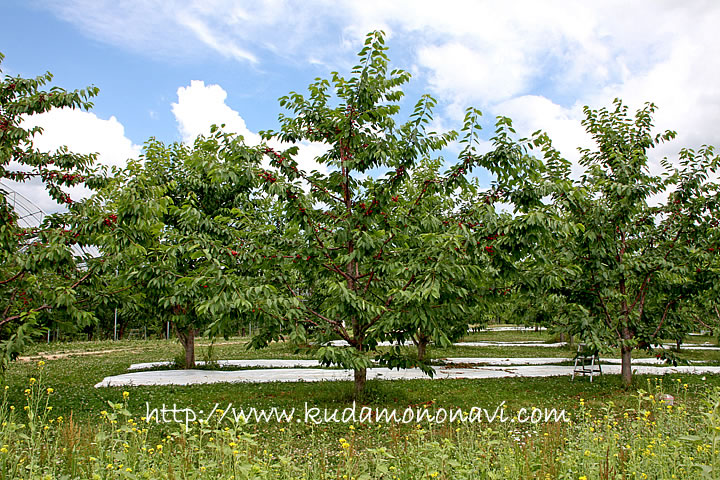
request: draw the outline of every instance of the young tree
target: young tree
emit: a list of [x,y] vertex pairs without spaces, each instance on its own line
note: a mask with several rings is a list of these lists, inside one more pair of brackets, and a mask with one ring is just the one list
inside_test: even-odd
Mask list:
[[[68,223],[68,215],[58,215],[47,217],[42,225],[26,229],[18,223],[18,215],[9,199],[9,182],[0,186],[0,336],[3,340],[0,369],[4,369],[9,361],[15,358],[33,335],[39,332],[43,316],[64,312],[74,327],[82,327],[93,320],[92,312],[76,300],[78,293],[84,288],[97,264],[91,257],[72,250],[72,245],[84,243],[86,239]],[[92,189],[102,186],[105,180],[92,168],[96,156],[71,153],[64,147],[52,152],[41,152],[34,146],[34,136],[42,133],[41,127],[28,127],[23,121],[30,115],[43,113],[55,108],[72,108],[91,109],[92,103],[88,100],[99,92],[94,86],[83,90],[67,91],[55,86],[46,91],[42,88],[53,79],[50,72],[33,79],[5,76],[0,81],[0,180],[21,183],[31,181],[41,182],[52,199],[65,206],[71,214],[80,212],[84,206],[74,203],[66,191],[70,186],[84,185]]]
[[[651,349],[666,335],[675,336],[679,330],[676,321],[686,317],[675,314],[681,306],[696,296],[711,290],[717,292],[718,274],[716,250],[718,239],[718,185],[709,177],[718,168],[718,158],[710,146],[698,150],[682,149],[677,168],[664,159],[662,175],[654,175],[650,170],[649,154],[653,147],[675,137],[675,132],[652,133],[652,117],[655,107],[650,103],[631,116],[622,101],[616,100],[613,109],[592,110],[586,107],[584,125],[597,144],[597,150],[582,150],[581,164],[587,171],[575,185],[566,178],[559,182],[553,198],[565,219],[583,227],[557,248],[556,255],[566,265],[577,265],[580,273],[570,276],[571,300],[585,309],[588,314],[575,317],[575,332],[599,347],[619,345],[622,356],[622,379],[630,385],[632,351],[637,348]],[[656,204],[665,195],[666,202]]]
[[[444,225],[432,212],[438,198],[447,199],[469,183],[466,177],[472,168],[482,165],[497,177],[496,193],[519,183],[518,178],[532,171],[518,144],[509,140],[510,121],[500,118],[493,152],[482,155],[476,152],[480,112],[469,108],[461,136],[454,131],[439,134],[427,131],[436,101],[427,95],[420,99],[406,123],[399,125],[395,121],[403,93],[400,88],[411,76],[403,70],[390,70],[382,32],[370,33],[349,79],[334,73],[331,80],[320,79],[309,86],[309,97],[294,92],[279,101],[292,115],[280,115],[281,131],[264,133],[265,138],[293,144],[304,140],[326,144],[328,152],[315,160],[329,171],[306,173],[298,169],[295,146],[283,152],[267,147],[263,150],[278,173],[268,171],[261,174],[266,191],[280,201],[294,239],[267,256],[276,257],[276,280],[290,298],[291,307],[266,324],[268,336],[289,328],[291,337],[304,342],[310,337],[323,346],[318,351],[323,363],[340,365],[355,370],[355,395],[363,394],[367,369],[375,361],[397,368],[419,365],[429,371],[429,367],[397,347],[381,354],[377,349],[379,342],[389,337],[401,343],[421,331],[440,345],[450,344],[451,327],[440,320],[442,315],[428,315],[436,306],[457,316],[465,315],[463,304],[471,297],[471,291],[463,287],[477,279],[482,267],[467,260],[468,255],[493,257],[493,250],[484,241],[491,234],[479,223],[474,230],[463,224]],[[463,146],[458,163],[440,175],[430,172],[416,187],[408,188],[405,182],[423,159],[430,158],[458,138]],[[350,349],[324,344],[335,337],[348,342]],[[500,195],[488,195],[494,202]]]
[[151,305],[156,316],[164,321],[170,321],[185,351],[184,368],[195,368],[194,337],[213,324],[230,328],[253,304],[247,299],[263,293],[255,273],[261,262],[255,262],[250,240],[260,235],[256,222],[267,214],[267,200],[255,196],[257,154],[244,146],[241,138],[213,130],[209,137],[199,137],[192,146],[177,143],[167,146],[153,139],[146,144],[141,162],[133,162],[105,192],[106,198],[98,197],[95,201],[115,216],[114,230],[124,230],[128,235],[119,235],[117,231],[108,232],[97,240],[104,254],[115,259],[122,280],[126,287],[144,291],[143,299]]

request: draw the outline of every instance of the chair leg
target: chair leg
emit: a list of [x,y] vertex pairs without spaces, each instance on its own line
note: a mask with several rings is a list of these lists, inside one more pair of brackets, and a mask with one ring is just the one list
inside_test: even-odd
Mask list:
[[577,369],[577,363],[578,359],[576,358],[574,363],[574,367],[571,379],[571,381],[574,381],[574,379]]

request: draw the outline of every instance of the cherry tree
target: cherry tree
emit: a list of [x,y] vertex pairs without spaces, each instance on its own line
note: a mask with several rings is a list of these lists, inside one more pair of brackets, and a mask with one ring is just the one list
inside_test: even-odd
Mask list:
[[152,139],[146,144],[140,161],[130,163],[94,201],[102,216],[113,215],[113,228],[96,239],[108,261],[117,266],[118,280],[123,287],[142,295],[141,300],[157,319],[170,322],[184,349],[184,368],[195,367],[195,336],[208,330],[215,336],[228,333],[244,315],[252,315],[252,298],[273,296],[273,292],[262,290],[261,256],[255,254],[254,245],[262,243],[263,234],[275,231],[268,219],[267,199],[256,196],[260,155],[244,145],[242,138],[213,128],[210,136],[197,138],[193,145],[178,143],[167,145]]
[[[596,143],[596,150],[582,149],[581,165],[587,170],[579,181],[574,182],[566,175],[558,175],[553,196],[555,204],[568,224],[582,226],[554,246],[553,254],[566,269],[568,299],[585,312],[574,316],[573,331],[599,348],[615,345],[621,349],[623,381],[629,385],[632,379],[632,351],[638,348],[650,350],[660,345],[661,339],[682,337],[690,328],[689,317],[681,314],[683,307],[703,296],[718,296],[718,217],[719,185],[712,177],[718,167],[718,158],[712,147],[704,146],[696,150],[682,149],[676,162],[662,160],[658,174],[651,170],[650,155],[654,147],[675,137],[675,131],[653,133],[652,116],[656,106],[647,104],[632,116],[621,100],[615,100],[613,108],[596,110],[586,107],[583,124]],[[545,142],[545,152],[552,157],[557,153]]]
[[[42,133],[41,127],[29,127],[25,121],[28,116],[44,113],[56,108],[77,108],[86,110],[92,107],[90,99],[99,93],[96,87],[70,91],[54,86],[46,90],[42,89],[52,80],[52,75],[48,73],[35,78],[5,75],[0,82],[0,180],[4,181],[0,187],[0,337],[3,341],[0,368],[4,369],[49,321],[48,316],[52,310],[54,317],[62,316],[70,328],[84,327],[94,320],[90,301],[78,301],[91,282],[92,273],[99,263],[74,245],[87,245],[88,236],[78,231],[71,217],[83,211],[83,203],[73,201],[68,192],[70,187],[81,186],[96,189],[105,184],[104,176],[93,167],[95,156],[72,153],[65,146],[50,152],[40,151],[34,144],[35,136]],[[19,215],[10,199],[10,186],[32,181],[40,183],[52,199],[68,209],[66,213],[46,217],[42,224],[29,226],[19,221]],[[5,58],[0,53],[0,62]]]
[[[261,151],[270,161],[270,167],[259,174],[266,192],[279,201],[287,227],[283,239],[267,246],[265,256],[275,262],[266,270],[274,274],[278,291],[291,302],[288,310],[257,305],[268,317],[265,328],[267,342],[283,331],[299,342],[321,345],[317,354],[324,364],[338,364],[355,371],[355,395],[363,394],[368,368],[377,363],[399,368],[418,366],[431,373],[430,367],[398,345],[420,335],[440,345],[449,345],[460,318],[469,319],[468,308],[484,273],[484,265],[493,262],[513,263],[487,239],[498,233],[496,222],[450,218],[453,196],[470,187],[468,176],[473,168],[484,167],[497,179],[493,187],[475,198],[485,206],[485,216],[497,217],[492,204],[505,198],[523,176],[532,175],[536,161],[524,154],[524,147],[511,139],[512,128],[508,119],[500,118],[491,153],[478,153],[480,112],[470,107],[461,131],[432,132],[430,128],[435,100],[427,95],[420,98],[406,122],[397,124],[403,92],[400,87],[411,79],[408,72],[390,68],[382,32],[370,33],[349,78],[333,73],[331,79],[319,79],[308,87],[308,95],[293,92],[279,101],[291,114],[280,116],[280,130],[263,132],[264,138],[286,145],[313,142],[324,144],[328,151],[315,159],[327,172],[305,172],[297,166],[297,145],[281,150],[266,145]],[[457,162],[439,174],[439,153],[457,140],[462,147]],[[380,341],[392,339],[397,344],[388,350],[377,349]],[[349,348],[327,343],[335,338],[346,342]],[[520,245],[508,243],[509,252]],[[263,345],[262,334],[255,343]]]

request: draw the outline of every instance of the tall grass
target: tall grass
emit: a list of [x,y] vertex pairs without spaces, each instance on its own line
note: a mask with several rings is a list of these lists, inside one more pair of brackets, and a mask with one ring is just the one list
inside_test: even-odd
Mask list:
[[[59,393],[44,381],[44,362],[39,362],[35,373],[23,387],[24,405],[10,405],[5,387],[0,412],[0,479],[56,479],[99,479],[132,478],[173,479],[217,478],[226,479],[413,479],[424,478],[451,479],[676,479],[720,478],[720,389],[707,389],[699,405],[687,402],[687,385],[674,381],[669,386],[656,379],[637,392],[635,405],[623,409],[609,401],[599,408],[592,408],[580,399],[568,422],[536,424],[502,423],[389,425],[385,424],[351,424],[339,435],[338,430],[293,423],[280,426],[272,444],[252,433],[247,424],[227,418],[222,423],[154,424],[133,416],[127,407],[130,395],[127,391],[96,415],[96,421],[79,424],[70,418],[53,415],[53,397]],[[674,404],[668,404],[667,393],[674,395]]]

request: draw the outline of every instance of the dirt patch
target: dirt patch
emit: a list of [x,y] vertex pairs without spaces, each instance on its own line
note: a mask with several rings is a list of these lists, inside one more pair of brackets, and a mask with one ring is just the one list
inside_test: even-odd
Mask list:
[[[99,350],[79,351],[52,353],[45,353],[41,352],[36,355],[22,356],[18,357],[17,360],[23,362],[43,360],[53,360],[77,356],[100,355],[122,352],[129,353],[140,353],[145,350],[152,349],[152,345],[145,348],[124,348]],[[244,340],[240,340],[238,341],[228,341],[215,343],[214,346],[244,344],[248,342]],[[211,344],[199,342],[195,345],[203,347]]]
[[21,361],[54,360],[75,356],[100,355],[119,352],[134,353],[140,353],[140,350],[132,349],[110,349],[108,350],[86,351],[69,352],[48,354],[42,353],[37,355],[27,356],[21,356],[17,358],[17,361]]

